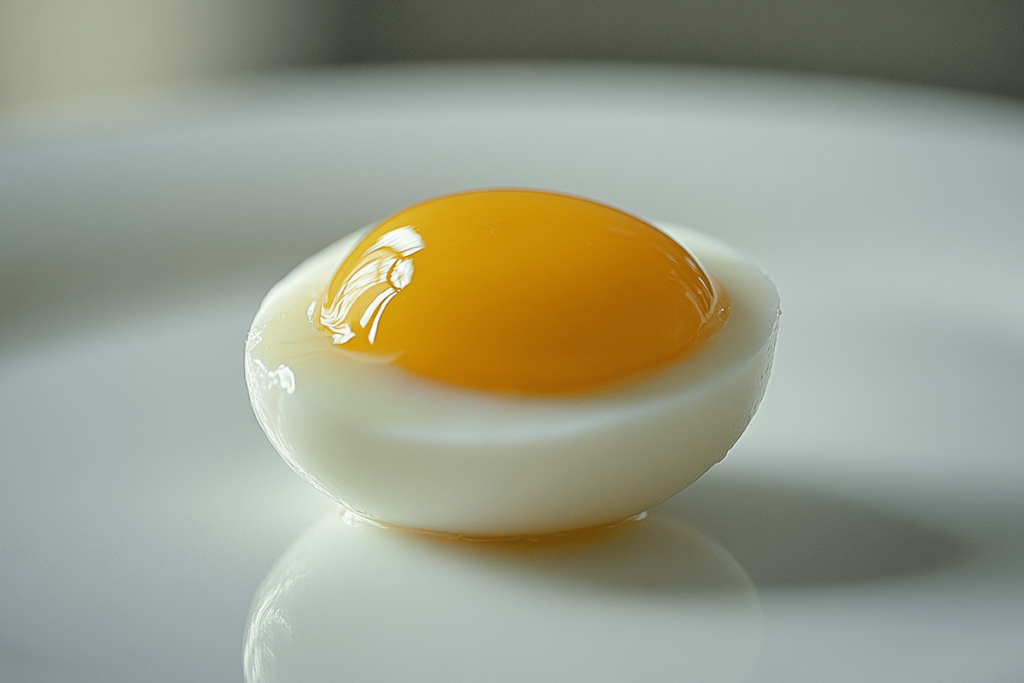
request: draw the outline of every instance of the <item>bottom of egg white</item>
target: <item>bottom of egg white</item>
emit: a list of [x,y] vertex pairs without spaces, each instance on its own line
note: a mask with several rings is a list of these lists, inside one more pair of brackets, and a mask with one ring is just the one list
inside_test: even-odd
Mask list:
[[736,560],[718,543],[696,532],[669,508],[601,532],[542,539],[471,541],[411,533],[366,522],[338,508],[310,527],[280,559],[255,597],[245,640],[244,654],[246,683],[343,680],[362,681],[531,682],[605,682],[674,680],[747,681],[759,653],[762,630],[760,605],[753,584]]

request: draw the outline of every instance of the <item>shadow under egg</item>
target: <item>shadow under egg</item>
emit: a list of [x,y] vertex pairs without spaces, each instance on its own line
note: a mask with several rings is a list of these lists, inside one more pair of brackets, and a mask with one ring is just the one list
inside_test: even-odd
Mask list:
[[760,605],[752,582],[734,558],[717,543],[694,531],[669,508],[640,520],[605,529],[547,537],[494,540],[455,539],[382,528],[337,510],[310,527],[281,558],[255,596],[245,640],[245,672],[248,683],[342,680],[395,682],[630,681],[676,680],[731,681],[747,679],[759,652],[762,633]]
[[859,503],[814,490],[767,481],[708,476],[661,506],[687,520],[704,533],[712,535],[733,553],[759,588],[821,586],[885,580],[942,569],[963,559],[969,553],[965,543],[947,532]]

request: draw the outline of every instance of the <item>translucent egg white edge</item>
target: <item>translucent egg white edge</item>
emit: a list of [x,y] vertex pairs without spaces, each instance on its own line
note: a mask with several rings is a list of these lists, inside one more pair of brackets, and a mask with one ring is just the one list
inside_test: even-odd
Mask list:
[[[577,399],[511,399],[448,388],[414,379],[394,370],[336,359],[325,373],[319,353],[300,348],[304,342],[322,343],[324,337],[306,318],[308,305],[323,292],[338,266],[366,231],[351,234],[300,265],[268,293],[253,323],[246,352],[246,376],[254,408],[261,425],[285,460],[314,486],[365,515],[405,526],[473,534],[540,533],[617,521],[663,501],[688,485],[724,456],[750,420],[764,392],[774,348],[779,310],[778,294],[762,267],[722,242],[680,226],[658,222],[657,226],[692,251],[734,297],[730,322],[704,353],[646,383]],[[298,308],[305,322],[294,319]]]

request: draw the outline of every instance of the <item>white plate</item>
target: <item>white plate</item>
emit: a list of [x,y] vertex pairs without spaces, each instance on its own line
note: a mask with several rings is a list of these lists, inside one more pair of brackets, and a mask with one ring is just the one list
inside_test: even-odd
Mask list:
[[277,559],[332,506],[280,463],[248,412],[240,355],[249,320],[266,289],[298,261],[341,235],[416,199],[463,188],[498,185],[537,186],[583,194],[715,234],[762,261],[780,286],[784,312],[774,375],[760,413],[729,457],[664,512],[682,518],[729,552],[754,582],[763,611],[763,649],[752,674],[758,681],[1006,681],[1024,678],[1024,462],[1019,414],[1024,406],[1024,267],[1024,110],[1016,103],[863,83],[724,71],[593,67],[372,69],[289,76],[184,92],[86,120],[8,121],[0,131],[0,405],[0,681],[241,681],[242,643],[250,602]]

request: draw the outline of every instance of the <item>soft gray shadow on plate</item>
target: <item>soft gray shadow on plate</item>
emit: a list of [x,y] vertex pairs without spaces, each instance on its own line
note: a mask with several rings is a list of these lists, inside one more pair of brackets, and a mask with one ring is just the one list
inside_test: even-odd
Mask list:
[[709,476],[661,506],[686,519],[700,531],[714,538],[730,551],[758,587],[785,587],[844,584],[889,579],[946,568],[961,561],[971,553],[968,544],[949,533],[865,505],[797,486],[788,487],[772,482]]
[[68,683],[72,681],[98,680],[88,674],[88,667],[79,662],[77,668],[55,657],[49,657],[0,640],[0,681],[8,681],[22,683]]

